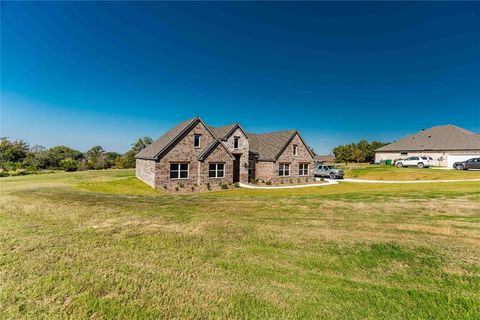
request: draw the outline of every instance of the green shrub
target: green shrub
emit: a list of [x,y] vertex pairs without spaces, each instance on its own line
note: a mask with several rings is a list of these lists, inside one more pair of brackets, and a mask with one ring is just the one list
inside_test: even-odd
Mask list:
[[211,190],[211,186],[209,182],[207,184],[207,189],[210,190]]
[[239,188],[240,186],[239,182],[236,182],[233,184],[235,188]]
[[68,172],[77,171],[78,167],[78,163],[77,161],[70,158],[68,158],[60,161],[60,167],[64,170]]
[[266,185],[272,185],[272,183],[269,179],[267,182],[266,180]]
[[10,174],[6,171],[2,169],[0,169],[0,177],[8,177],[9,175]]
[[182,183],[179,184],[180,188],[184,188],[186,186]]
[[18,169],[9,173],[11,174],[9,175],[14,176],[22,176],[27,175],[32,172],[27,171],[29,170],[23,169]]
[[192,185],[191,190],[194,191],[195,189],[194,185],[193,187]]
[[175,191],[179,191],[179,187],[177,187],[179,186],[175,187]]
[[221,189],[225,189],[223,190],[228,189],[228,185],[226,184],[221,184]]

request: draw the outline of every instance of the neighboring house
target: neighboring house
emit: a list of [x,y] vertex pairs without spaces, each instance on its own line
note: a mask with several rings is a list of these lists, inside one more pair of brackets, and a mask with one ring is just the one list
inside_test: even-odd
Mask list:
[[446,166],[451,168],[455,161],[460,161],[480,156],[480,135],[453,125],[444,125],[442,126],[436,126],[419,132],[382,147],[375,151],[375,161],[402,159],[412,156],[421,155],[426,155],[432,157],[436,166]]
[[284,180],[294,178],[307,180],[313,177],[313,169],[314,157],[297,130],[282,131],[263,134],[246,133],[241,126],[237,124],[221,127],[208,127],[201,118],[197,117],[178,124],[136,155],[136,176],[147,184],[155,188],[165,187],[170,188],[181,184],[187,186],[230,183],[240,182],[245,183],[254,179],[260,179],[274,183],[280,183]]
[[328,155],[316,155],[315,158],[315,162],[322,163],[330,164],[335,162],[335,156],[334,154],[330,154]]

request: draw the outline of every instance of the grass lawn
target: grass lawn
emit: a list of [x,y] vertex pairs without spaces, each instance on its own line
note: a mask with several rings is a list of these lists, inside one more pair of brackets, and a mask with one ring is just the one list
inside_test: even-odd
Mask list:
[[347,166],[345,169],[345,178],[351,178],[373,180],[419,180],[445,180],[480,179],[480,171],[468,171],[446,170],[431,168],[425,168],[421,169],[414,167],[402,168],[398,168],[394,166],[376,165],[369,165],[367,164],[362,166]]
[[342,183],[334,186],[279,190],[240,189],[199,194],[174,195],[151,189],[134,178],[133,170],[110,170],[0,178],[0,319],[66,318],[121,319],[405,319],[480,319],[480,182],[385,185]]

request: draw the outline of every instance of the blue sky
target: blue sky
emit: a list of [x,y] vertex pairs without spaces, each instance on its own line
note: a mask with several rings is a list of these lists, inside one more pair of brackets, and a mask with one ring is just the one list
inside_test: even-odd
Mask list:
[[336,145],[362,139],[391,141],[430,126],[451,123],[480,133],[480,6],[478,2],[294,2],[237,2],[231,3],[167,2],[163,3],[99,2],[39,3],[1,2],[1,135],[47,146],[63,144],[83,150],[100,143],[107,150],[125,152],[137,137],[148,135],[156,138],[177,122],[199,115],[209,124],[214,126],[240,122],[247,131],[258,132],[297,128],[318,153],[327,153]]

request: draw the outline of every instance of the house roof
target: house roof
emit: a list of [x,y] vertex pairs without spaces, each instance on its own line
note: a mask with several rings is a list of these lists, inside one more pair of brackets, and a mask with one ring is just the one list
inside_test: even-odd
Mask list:
[[209,127],[210,131],[214,134],[215,137],[221,139],[221,138],[225,138],[232,130],[237,124],[233,124],[229,125],[220,127]]
[[184,121],[180,123],[176,126],[165,133],[156,140],[139,152],[135,157],[141,159],[154,159],[176,140],[176,139],[190,127],[199,120],[201,121],[199,117],[195,117],[195,118]]
[[257,134],[249,133],[250,141],[250,151],[258,154],[258,160],[270,161],[274,161],[281,152],[285,147],[291,140],[297,132],[296,130],[286,130],[284,131],[280,131],[268,133],[261,134]]
[[335,160],[335,155],[331,154],[327,155],[316,155],[315,157],[315,161],[322,162],[334,162]]
[[[299,131],[293,130],[280,131],[262,134],[245,133],[239,123],[221,127],[209,127],[198,117],[182,122],[161,136],[151,144],[138,153],[135,157],[139,159],[155,160],[182,136],[182,135],[199,122],[203,123],[216,139],[199,157],[200,160],[206,157],[211,150],[220,142],[225,147],[221,140],[225,140],[236,128],[240,128],[250,142],[250,151],[257,154],[259,160],[270,161],[275,161],[276,159]],[[314,157],[309,148],[308,150],[313,157]],[[304,142],[300,135],[299,136],[303,143]]]
[[209,127],[209,128],[216,138],[222,139],[226,139],[238,128],[244,133],[247,139],[249,139],[249,137],[247,133],[241,128],[240,124],[237,123],[229,125],[220,127]]
[[431,150],[435,151],[454,150],[480,150],[480,135],[456,126],[449,124],[450,125],[435,126],[412,135],[408,136],[397,141],[377,149],[376,152],[405,151],[416,151]]

